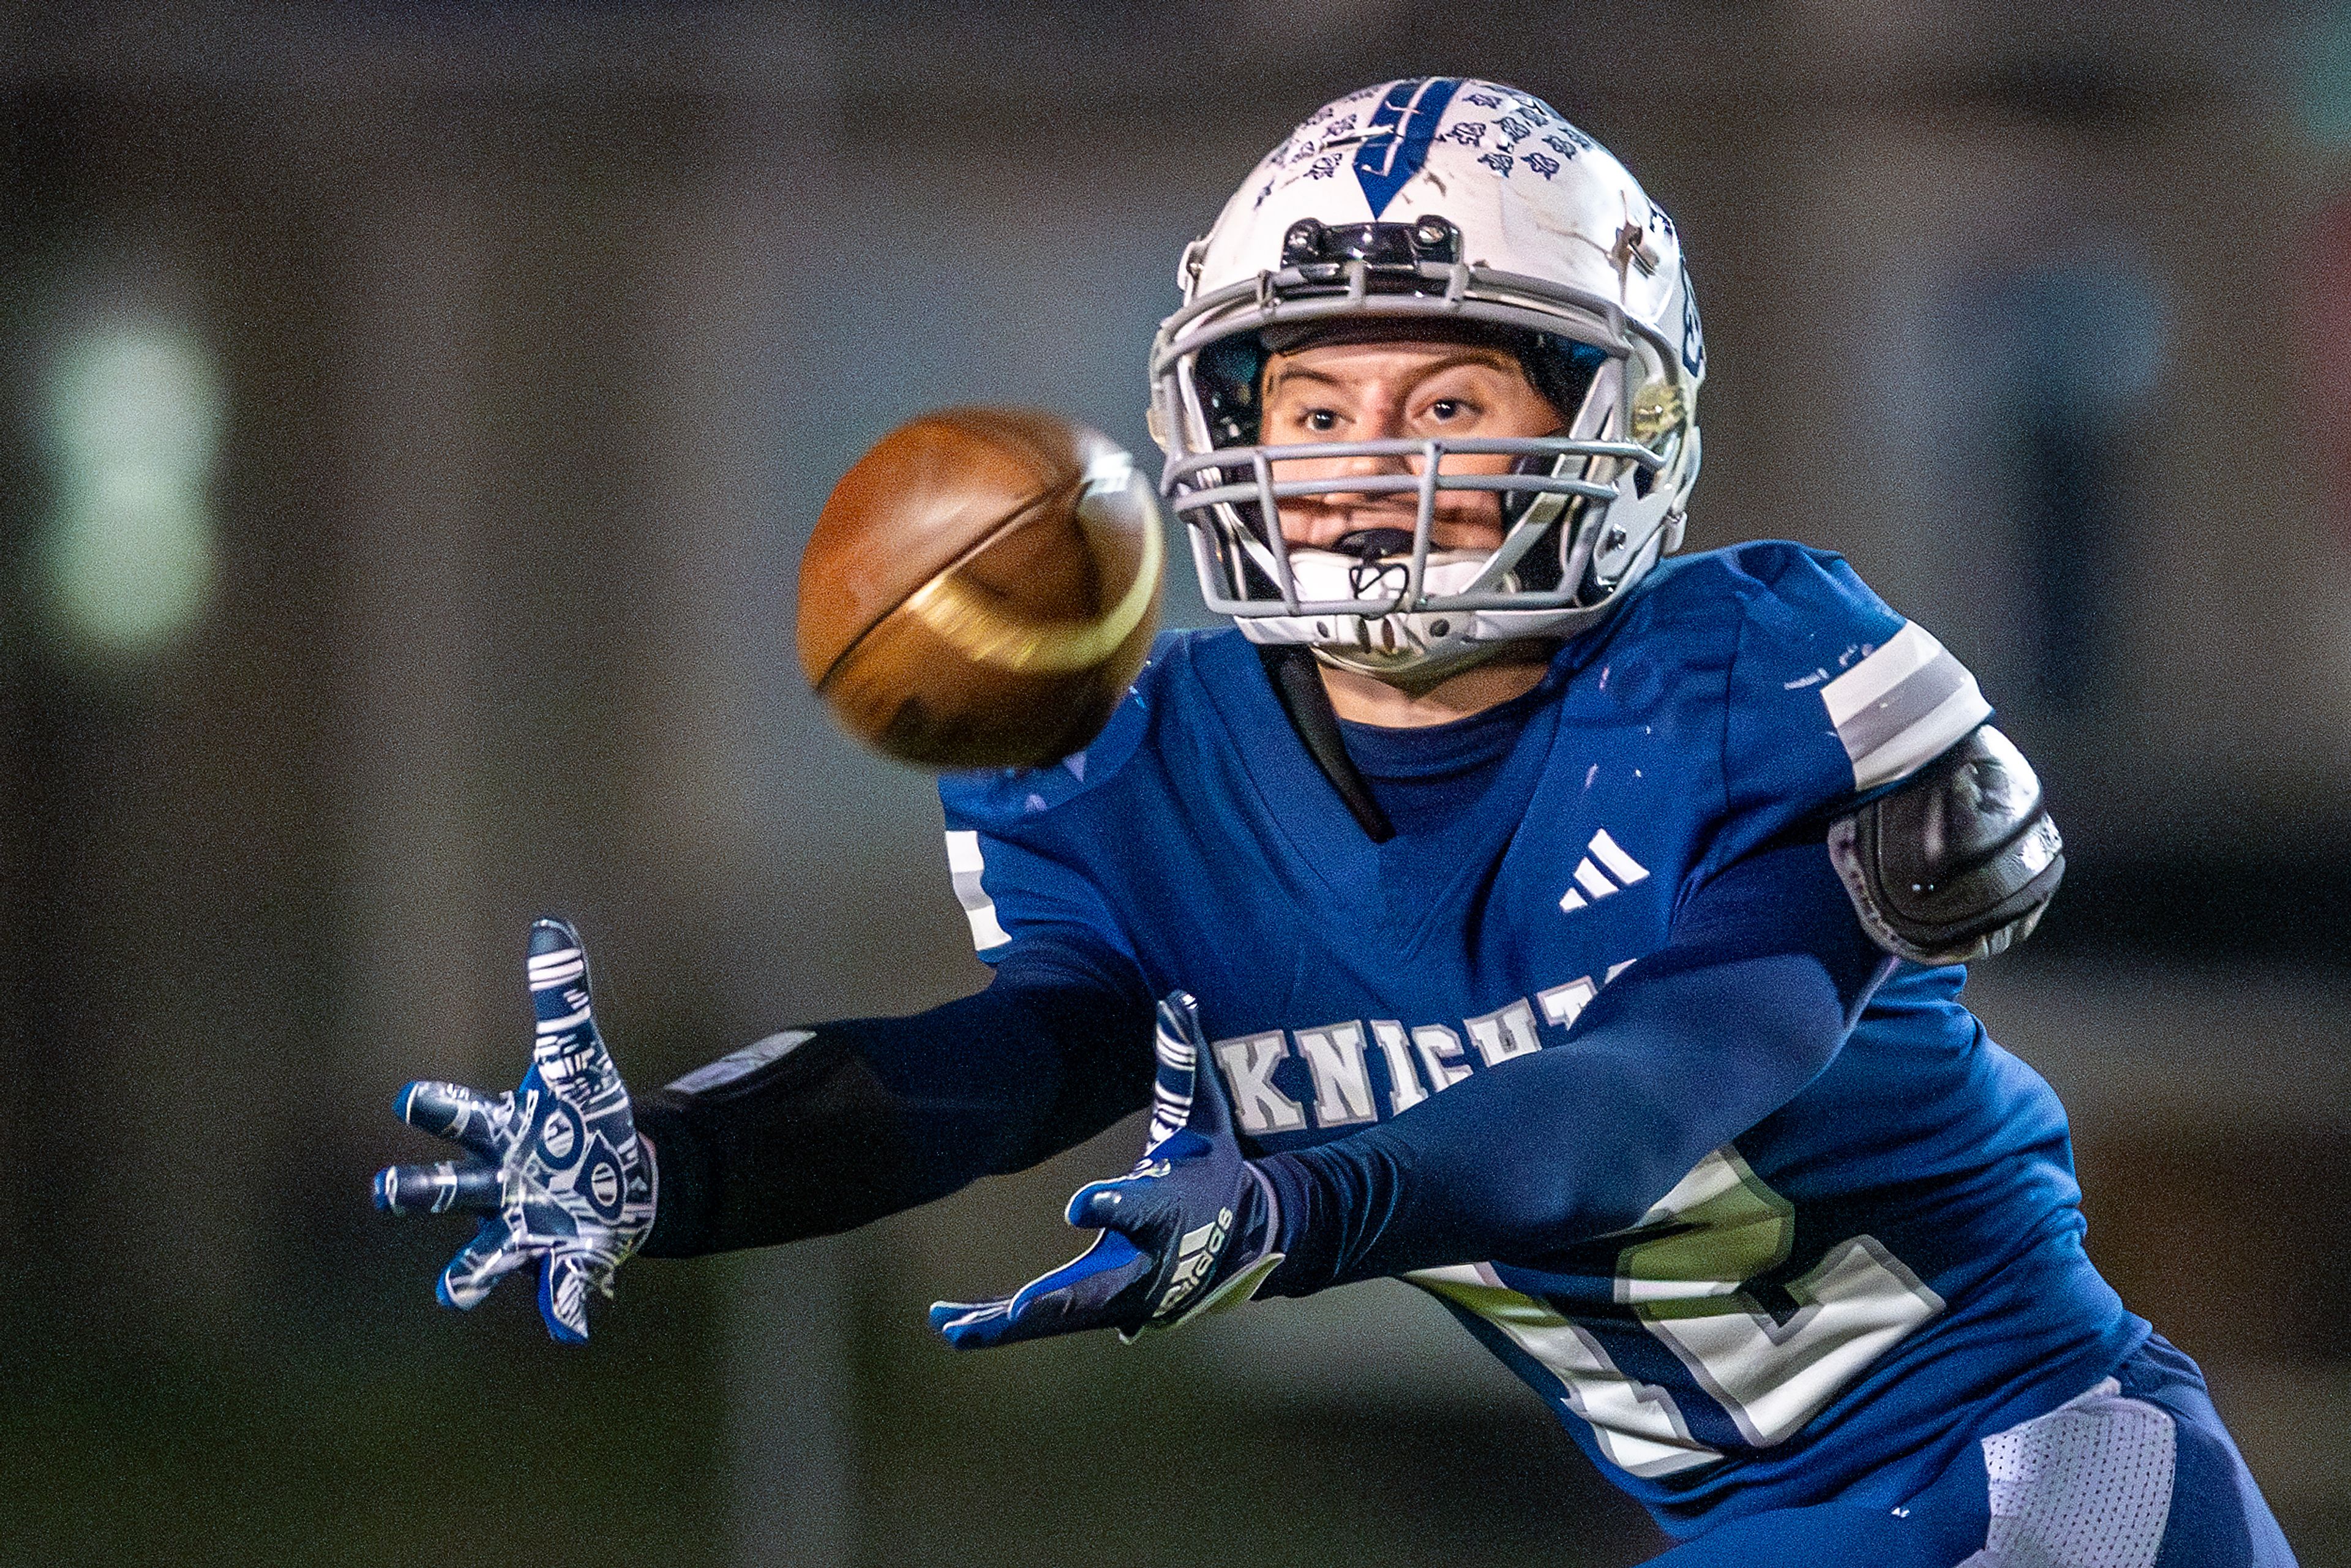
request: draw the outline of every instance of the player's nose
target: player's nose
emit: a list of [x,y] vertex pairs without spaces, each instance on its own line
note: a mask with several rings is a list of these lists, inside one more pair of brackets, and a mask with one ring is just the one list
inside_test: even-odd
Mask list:
[[[1418,472],[1419,459],[1413,454],[1392,452],[1375,453],[1355,452],[1336,459],[1331,473],[1332,478],[1390,476]],[[1356,439],[1367,442],[1390,442],[1409,435],[1398,413],[1374,409],[1359,423]],[[1397,500],[1397,496],[1383,492],[1342,492],[1332,493],[1330,499],[1378,506]]]
[[[1410,435],[1401,402],[1386,400],[1367,402],[1359,413],[1357,423],[1358,438],[1366,441],[1394,441]],[[1343,460],[1350,472],[1380,473],[1394,472],[1407,465],[1410,460],[1405,454],[1355,454]]]

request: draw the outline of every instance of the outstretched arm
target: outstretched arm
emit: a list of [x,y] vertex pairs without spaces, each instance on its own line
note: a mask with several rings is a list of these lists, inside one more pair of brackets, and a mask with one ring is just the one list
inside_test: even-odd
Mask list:
[[909,1018],[842,1020],[790,1031],[765,1061],[745,1052],[739,1072],[720,1062],[639,1099],[636,1124],[657,1152],[661,1175],[658,1217],[642,1249],[649,1255],[689,1256],[838,1232],[954,1192],[979,1176],[1023,1168],[1092,1135],[1151,1098],[1153,1000],[1132,960],[1074,929],[1066,936],[1029,933],[982,992]]
[[1150,1098],[1154,1059],[1141,1049],[1153,1012],[1133,963],[1096,943],[1039,935],[1004,963],[986,991],[912,1018],[852,1020],[791,1031],[696,1071],[665,1091],[632,1098],[593,1022],[584,952],[570,926],[548,919],[532,927],[528,971],[538,1025],[531,1066],[517,1091],[493,1097],[452,1082],[411,1082],[395,1098],[401,1119],[460,1145],[464,1158],[382,1169],[371,1183],[376,1206],[393,1214],[474,1213],[477,1234],[444,1270],[435,1293],[445,1306],[472,1308],[507,1273],[538,1264],[542,1315],[559,1341],[585,1341],[589,1294],[609,1293],[617,1266],[639,1250],[686,1255],[836,1231],[950,1192],[981,1175],[1021,1167],[1091,1135]]
[[1286,1257],[1259,1293],[1293,1295],[1415,1269],[1484,1260],[1529,1260],[1568,1242],[1630,1226],[1700,1158],[1779,1108],[1829,1065],[1893,961],[1863,933],[1823,846],[1817,842],[1761,852],[1719,874],[1681,912],[1667,946],[1644,958],[1590,1004],[1567,1043],[1507,1062],[1457,1084],[1389,1123],[1314,1148],[1267,1156],[1257,1163],[1279,1198],[1280,1231],[1270,1247]]

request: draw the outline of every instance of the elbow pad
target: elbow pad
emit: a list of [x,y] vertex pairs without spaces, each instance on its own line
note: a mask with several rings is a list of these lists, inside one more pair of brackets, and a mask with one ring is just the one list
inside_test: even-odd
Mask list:
[[2064,874],[2062,837],[2046,811],[2038,779],[2022,753],[1989,723],[1924,767],[1895,789],[1832,821],[1827,841],[1833,862],[1865,930],[1882,947],[1902,957],[1929,966],[1959,963],[1997,955],[2031,934]]

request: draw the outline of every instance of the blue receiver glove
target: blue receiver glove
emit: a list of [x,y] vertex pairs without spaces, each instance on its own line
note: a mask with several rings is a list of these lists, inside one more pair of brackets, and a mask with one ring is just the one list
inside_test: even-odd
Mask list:
[[1125,1176],[1081,1187],[1067,1205],[1067,1223],[1103,1232],[1083,1255],[1003,1298],[977,1302],[937,1302],[930,1310],[930,1322],[956,1349],[980,1348],[1113,1326],[1124,1340],[1249,1300],[1283,1258],[1271,1245],[1280,1229],[1272,1190],[1238,1148],[1224,1089],[1207,1054],[1194,999],[1179,991],[1157,1004],[1155,1038],[1157,1062],[1154,1116],[1144,1156]]
[[412,1125],[458,1144],[473,1158],[383,1169],[373,1179],[375,1207],[396,1215],[458,1209],[482,1214],[478,1231],[439,1277],[435,1294],[445,1306],[470,1310],[506,1275],[535,1260],[540,1264],[538,1305],[549,1332],[559,1342],[579,1343],[588,1340],[586,1301],[590,1286],[609,1297],[612,1273],[650,1231],[656,1208],[653,1152],[635,1134],[629,1094],[592,1019],[586,958],[575,932],[566,923],[548,918],[532,925],[527,967],[537,1022],[532,1064],[517,1090],[493,1100],[457,1083],[411,1082],[397,1095],[394,1113]]

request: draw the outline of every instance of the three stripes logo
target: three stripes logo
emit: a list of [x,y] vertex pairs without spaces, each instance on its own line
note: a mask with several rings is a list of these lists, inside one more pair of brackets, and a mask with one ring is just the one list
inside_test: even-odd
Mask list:
[[1595,832],[1573,875],[1576,885],[1569,888],[1559,902],[1562,912],[1572,913],[1647,878],[1650,873],[1622,848],[1604,829]]

